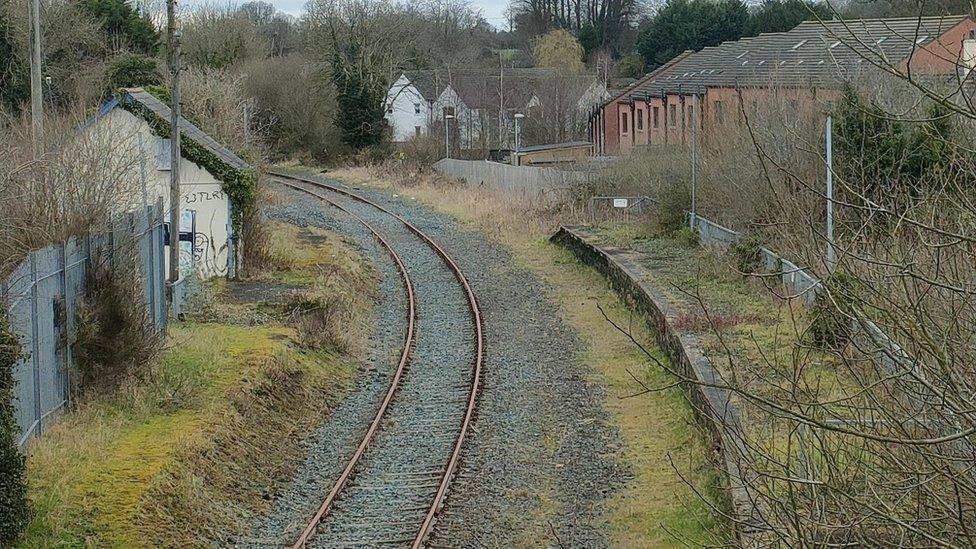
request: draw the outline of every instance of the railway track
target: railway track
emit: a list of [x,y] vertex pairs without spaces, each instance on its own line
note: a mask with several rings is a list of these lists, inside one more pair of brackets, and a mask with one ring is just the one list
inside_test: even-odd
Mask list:
[[447,496],[474,413],[481,379],[484,348],[482,318],[475,296],[462,271],[439,244],[403,217],[348,189],[284,173],[270,172],[282,184],[312,196],[344,212],[362,224],[390,254],[400,274],[407,295],[408,315],[404,344],[390,384],[374,416],[342,472],[293,544],[293,548],[392,545],[422,547]]

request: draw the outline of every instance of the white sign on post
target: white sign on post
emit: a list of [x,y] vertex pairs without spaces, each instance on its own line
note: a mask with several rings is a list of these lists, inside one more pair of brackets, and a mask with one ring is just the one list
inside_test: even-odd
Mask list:
[[628,199],[626,198],[614,198],[613,201],[613,207],[616,208],[627,208],[628,206]]

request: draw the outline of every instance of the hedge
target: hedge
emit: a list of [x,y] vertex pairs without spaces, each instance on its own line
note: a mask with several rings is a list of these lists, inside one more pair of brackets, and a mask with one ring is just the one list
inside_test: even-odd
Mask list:
[[30,516],[25,473],[26,465],[24,456],[19,450],[16,442],[19,429],[15,420],[13,403],[15,381],[13,375],[13,369],[22,356],[19,340],[9,330],[5,311],[0,308],[0,547],[9,546],[26,526]]

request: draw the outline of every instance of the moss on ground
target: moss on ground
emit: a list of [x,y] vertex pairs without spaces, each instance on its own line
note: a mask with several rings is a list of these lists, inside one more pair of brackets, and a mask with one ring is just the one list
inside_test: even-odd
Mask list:
[[[265,509],[278,484],[304,458],[298,442],[302,435],[323,421],[349,388],[357,368],[352,361],[332,353],[298,345],[297,334],[283,315],[260,314],[263,303],[227,301],[233,285],[219,282],[210,288],[212,302],[202,319],[171,326],[166,350],[144,379],[132,380],[112,396],[85,398],[29,450],[28,474],[35,515],[19,545],[23,547],[195,547],[227,542],[226,535],[242,530],[249,518]],[[289,267],[265,274],[263,281],[282,284],[287,274],[298,286],[322,293],[339,286],[366,299],[375,292],[365,259],[341,245],[329,235],[308,239],[297,229],[279,225],[277,233]],[[323,268],[341,261],[343,268]],[[361,302],[356,310],[365,315],[366,308]],[[327,275],[337,280],[320,280]]]
[[[663,387],[676,381],[640,354],[632,343],[608,324],[595,305],[600,304],[614,320],[634,327],[636,337],[660,359],[664,359],[637,318],[630,324],[631,312],[615,293],[608,289],[604,278],[563,249],[546,241],[558,221],[574,222],[576,218],[559,219],[550,212],[535,212],[532,204],[488,189],[420,183],[401,187],[388,178],[378,178],[361,169],[332,171],[328,175],[350,183],[392,190],[409,200],[415,199],[457,219],[463,225],[483,233],[507,248],[518,262],[547,285],[551,299],[558,305],[561,318],[576,331],[584,344],[578,358],[593,369],[596,382],[610,388],[605,405],[623,436],[624,452],[620,457],[630,466],[635,478],[611,497],[604,516],[614,547],[665,547],[719,543],[726,535],[728,528],[680,477],[688,479],[698,490],[717,501],[720,477],[708,458],[706,436],[698,430],[691,409],[679,388],[670,388],[631,398],[620,398],[640,390],[631,373],[650,386]],[[554,513],[554,502],[541,487],[539,513]],[[546,517],[533,517],[532,524],[547,524]],[[549,533],[539,532],[534,544]],[[525,544],[533,545],[529,531]]]

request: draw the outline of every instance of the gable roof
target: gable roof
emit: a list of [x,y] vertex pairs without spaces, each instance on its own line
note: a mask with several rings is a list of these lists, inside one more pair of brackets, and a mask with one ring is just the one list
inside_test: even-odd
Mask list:
[[544,87],[554,78],[560,78],[561,85],[566,86],[582,95],[596,80],[595,76],[586,74],[575,76],[560,76],[556,70],[541,68],[507,68],[503,70],[499,69],[425,70],[405,71],[404,75],[428,101],[435,102],[448,87],[455,91],[462,102],[469,108],[497,113],[503,103],[506,110],[526,107],[534,96],[542,96]]
[[875,62],[897,66],[922,48],[934,44],[939,37],[968,19],[966,15],[913,18],[815,21],[805,21],[790,31],[779,33],[768,33],[724,43],[676,58],[675,62],[662,67],[613,100],[626,100],[672,93],[699,93],[708,87],[761,86],[769,85],[826,87],[837,86]]
[[[181,116],[178,124],[181,134],[205,147],[227,165],[239,170],[249,168],[248,164],[237,155]],[[156,97],[140,88],[127,88],[123,90],[127,96],[123,100],[128,100],[139,103],[164,120],[169,121],[172,114],[170,108]]]
[[[165,121],[169,122],[171,115],[171,110],[167,105],[151,94],[140,88],[125,88],[122,95],[116,95],[110,100],[101,106],[97,114],[87,121],[83,127],[89,127],[117,107],[123,104],[138,103]],[[235,169],[241,170],[251,168],[248,164],[237,155],[181,116],[178,124],[181,134],[206,148],[226,164]]]

